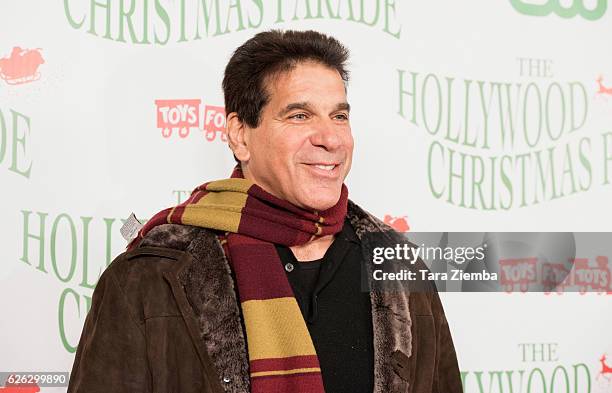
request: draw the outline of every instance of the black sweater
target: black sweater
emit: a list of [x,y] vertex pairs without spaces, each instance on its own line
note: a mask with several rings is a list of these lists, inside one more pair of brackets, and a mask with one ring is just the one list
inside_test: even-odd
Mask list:
[[371,308],[369,293],[361,291],[361,272],[363,261],[359,240],[349,222],[345,221],[343,230],[338,234],[322,259],[314,261],[298,262],[289,247],[277,246],[277,250],[305,320],[319,359],[326,393],[371,393],[373,389],[373,338]]

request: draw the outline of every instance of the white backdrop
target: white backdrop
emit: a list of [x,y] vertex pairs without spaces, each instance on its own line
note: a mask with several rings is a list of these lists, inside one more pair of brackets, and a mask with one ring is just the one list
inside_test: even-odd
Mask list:
[[[126,247],[118,229],[131,212],[143,219],[186,198],[190,189],[208,180],[226,177],[234,164],[232,156],[222,138],[223,98],[220,86],[224,67],[234,49],[257,32],[272,28],[315,29],[335,36],[351,49],[349,94],[352,127],[356,144],[354,166],[347,181],[352,199],[377,216],[414,231],[610,231],[612,185],[612,68],[612,53],[608,48],[612,30],[612,11],[607,11],[607,0],[476,0],[471,2],[390,0],[19,0],[0,3],[0,183],[2,189],[0,283],[0,371],[69,371],[95,283],[106,264]],[[612,392],[612,374],[600,374],[602,354],[612,358],[612,297],[605,294],[442,294],[468,393],[503,392]]]

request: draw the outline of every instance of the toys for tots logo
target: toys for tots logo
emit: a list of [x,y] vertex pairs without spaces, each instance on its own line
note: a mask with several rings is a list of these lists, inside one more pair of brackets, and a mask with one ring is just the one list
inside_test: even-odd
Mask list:
[[226,142],[225,129],[226,125],[225,110],[223,106],[205,105],[201,108],[201,99],[162,99],[155,100],[157,115],[157,126],[161,131],[163,138],[171,138],[174,134],[180,138],[187,138],[192,131],[196,132],[202,132],[207,141],[212,142],[216,140],[218,135],[221,141]]

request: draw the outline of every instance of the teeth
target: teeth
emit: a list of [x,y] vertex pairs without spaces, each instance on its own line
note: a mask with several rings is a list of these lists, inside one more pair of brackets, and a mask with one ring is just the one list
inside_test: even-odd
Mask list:
[[324,170],[329,170],[327,171],[331,170],[336,166],[334,165],[315,165],[316,167]]

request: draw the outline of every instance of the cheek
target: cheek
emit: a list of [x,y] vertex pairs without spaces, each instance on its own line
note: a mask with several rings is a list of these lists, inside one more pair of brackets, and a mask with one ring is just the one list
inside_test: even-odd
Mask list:
[[287,159],[292,161],[300,161],[300,157],[308,157],[310,153],[309,148],[312,146],[309,142],[307,137],[300,136],[299,132],[294,134],[295,135],[288,136],[279,141],[278,146],[278,151]]
[[354,140],[351,132],[349,131],[347,139],[348,139],[350,146],[351,150],[354,146]]
[[352,154],[352,153],[354,146],[354,141],[351,130],[349,129],[347,133],[345,135],[345,141],[344,143],[347,148],[348,151]]
[[258,159],[257,161],[261,162],[265,166],[267,166],[276,159],[276,153],[278,150],[277,142],[276,144],[274,136],[267,132],[266,133],[263,128],[256,131],[258,133],[254,133],[251,143],[251,148],[252,154],[256,155]]

